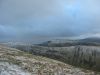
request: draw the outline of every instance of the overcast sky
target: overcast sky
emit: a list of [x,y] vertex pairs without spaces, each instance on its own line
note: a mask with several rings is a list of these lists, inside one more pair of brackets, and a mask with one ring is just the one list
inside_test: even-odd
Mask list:
[[0,39],[8,38],[12,39],[13,38],[20,38],[37,39],[45,38],[64,37],[76,37],[86,35],[91,36],[96,34],[96,36],[100,36],[100,0],[0,0]]

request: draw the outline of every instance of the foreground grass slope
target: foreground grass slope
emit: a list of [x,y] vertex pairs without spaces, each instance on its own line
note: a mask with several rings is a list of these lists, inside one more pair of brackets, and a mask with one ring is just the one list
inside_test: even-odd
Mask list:
[[39,56],[32,55],[28,53],[24,52],[21,51],[13,48],[9,48],[4,46],[0,46],[0,75],[93,75],[97,74],[95,75],[100,75],[99,73],[96,73],[92,71],[82,69],[73,67],[73,66],[67,64],[51,59]]

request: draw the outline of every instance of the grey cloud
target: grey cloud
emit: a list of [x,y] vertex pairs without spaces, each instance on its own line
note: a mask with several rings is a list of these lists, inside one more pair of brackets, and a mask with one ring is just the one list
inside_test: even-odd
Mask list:
[[1,16],[0,20],[1,24],[3,21],[3,24],[7,23],[8,24],[13,24],[21,20],[29,18],[36,18],[41,17],[39,18],[45,17],[49,15],[49,16],[52,15],[50,16],[55,15],[57,15],[56,11],[57,13],[58,11],[58,14],[60,14],[59,12],[62,10],[62,6],[60,2],[60,0],[12,0],[8,1],[10,0],[4,0],[6,1],[2,1],[0,8],[0,11],[3,11],[1,12],[0,13],[0,18]]
[[98,0],[0,0],[0,23],[2,27],[0,27],[0,36],[8,38],[7,36],[12,37],[16,37],[20,38],[21,37],[26,38],[24,37],[28,38],[39,37],[37,38],[44,37],[42,38],[53,37],[70,37],[77,36],[88,33],[100,32],[100,12],[100,1]]

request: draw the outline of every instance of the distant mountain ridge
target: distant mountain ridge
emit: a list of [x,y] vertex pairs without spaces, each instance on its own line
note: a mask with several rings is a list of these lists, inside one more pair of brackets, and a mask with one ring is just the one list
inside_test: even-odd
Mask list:
[[82,39],[79,41],[90,42],[100,43],[100,38],[98,37],[92,37],[88,38]]
[[75,40],[65,39],[59,39],[47,41],[40,44],[37,45],[43,46],[47,46],[60,47],[73,46],[80,45],[93,46],[100,46],[100,38],[94,37],[89,37],[91,38],[79,39]]

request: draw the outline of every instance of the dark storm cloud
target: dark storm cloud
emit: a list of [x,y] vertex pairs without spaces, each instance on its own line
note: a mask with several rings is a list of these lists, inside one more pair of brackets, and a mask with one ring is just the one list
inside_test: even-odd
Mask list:
[[36,37],[41,38],[39,37],[44,38],[51,37],[69,37],[81,35],[88,33],[98,33],[100,32],[99,27],[100,29],[100,1],[98,0],[0,0],[0,37],[12,37],[23,38],[21,37],[28,38],[32,37],[30,38]]

